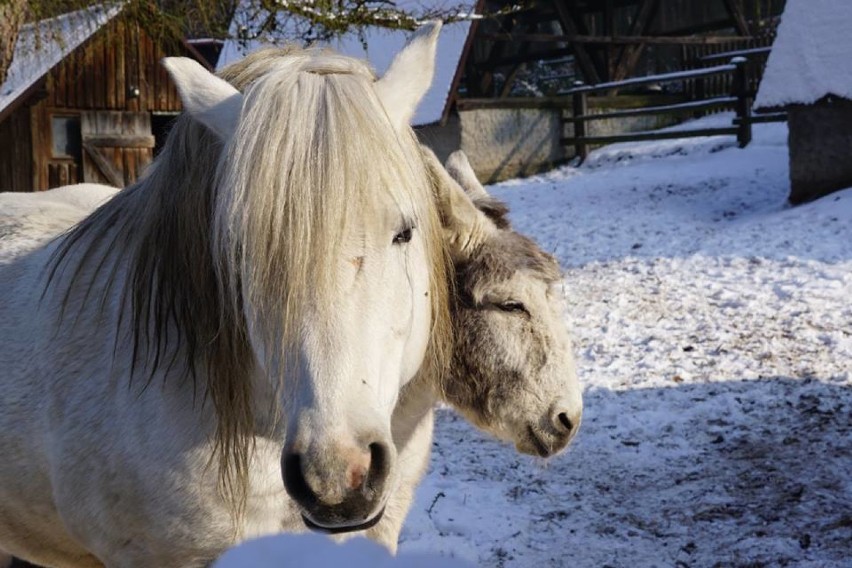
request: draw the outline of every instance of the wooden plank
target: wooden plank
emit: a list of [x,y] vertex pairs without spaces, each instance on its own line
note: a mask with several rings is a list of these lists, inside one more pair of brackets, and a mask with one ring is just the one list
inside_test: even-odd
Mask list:
[[639,116],[663,114],[676,114],[689,113],[701,109],[705,109],[723,107],[732,107],[737,101],[737,97],[720,97],[701,101],[691,101],[669,105],[665,105],[650,107],[615,111],[578,117],[572,117],[564,119],[568,122],[588,122],[600,120],[623,118]]
[[53,99],[51,104],[54,106],[63,107],[67,105],[68,97],[67,97],[69,88],[68,81],[68,74],[67,65],[60,63],[51,74],[53,78],[52,99]]
[[[124,187],[124,182],[123,175],[105,155],[101,153],[100,149],[83,140],[83,148],[89,158],[93,161],[97,168],[107,181],[116,187]],[[95,181],[93,180],[85,180],[88,181]]]
[[579,87],[560,93],[564,95],[571,94],[575,92],[602,92],[630,86],[639,86],[649,84],[672,82],[724,74],[734,71],[735,65],[720,65],[707,68],[633,78],[621,81],[602,83],[595,85]]
[[588,136],[580,138],[566,137],[561,139],[562,145],[574,145],[579,143],[583,143],[591,145],[600,145],[623,142],[654,141],[659,140],[714,136],[727,135],[736,135],[739,129],[735,127],[724,127],[720,128],[711,128],[664,132],[642,132],[619,135],[603,136]]
[[154,135],[141,135],[121,134],[112,136],[108,135],[88,135],[83,138],[94,146],[100,147],[137,148],[153,148],[155,144]]
[[707,62],[723,60],[727,60],[736,57],[749,57],[768,56],[772,50],[771,46],[759,47],[740,49],[729,50],[722,52],[703,56],[698,58],[698,61]]
[[117,109],[116,82],[116,44],[118,37],[115,31],[115,26],[110,23],[107,33],[105,52],[105,58],[106,72],[104,78],[106,93],[106,107],[110,109]]
[[[757,114],[753,115],[748,119],[751,124],[758,123],[786,122],[788,119],[786,112],[772,112],[774,113],[762,114]],[[742,121],[738,118],[734,118],[734,125],[739,125]]]
[[75,91],[74,96],[74,106],[78,108],[85,105],[86,95],[86,86],[83,77],[85,66],[85,61],[83,51],[78,49],[74,51],[73,58],[73,79],[70,79]]
[[105,62],[105,53],[104,48],[106,43],[104,35],[99,35],[88,45],[88,51],[92,54],[91,71],[90,71],[93,96],[93,106],[89,108],[106,108],[106,85],[109,75],[106,71]]
[[495,109],[559,109],[570,108],[571,104],[571,97],[514,97],[502,99],[490,98],[460,99],[456,102],[458,110]]
[[130,111],[137,111],[139,108],[139,102],[138,97],[131,96],[131,89],[138,86],[138,71],[137,50],[136,46],[138,38],[137,27],[136,23],[130,21],[126,21],[125,54],[125,82],[123,89],[126,95],[125,108]]
[[115,84],[116,102],[116,109],[126,109],[126,75],[125,71],[126,65],[126,25],[122,18],[115,23],[116,37],[114,44],[116,64],[113,80]]
[[148,34],[144,34],[145,43],[146,95],[146,102],[144,108],[149,111],[157,110],[159,91],[160,87],[157,80],[158,77],[157,68],[159,64],[156,47]]

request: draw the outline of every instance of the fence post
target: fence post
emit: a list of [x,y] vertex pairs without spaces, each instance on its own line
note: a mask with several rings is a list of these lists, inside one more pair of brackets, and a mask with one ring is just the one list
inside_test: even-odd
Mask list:
[[735,66],[733,84],[733,96],[737,97],[736,110],[738,125],[737,139],[739,147],[743,148],[749,144],[752,139],[751,104],[748,89],[747,71],[746,69],[747,61],[745,57],[735,57],[730,61]]
[[[572,112],[574,120],[573,125],[573,135],[575,139],[586,138],[586,122],[577,119],[583,117],[587,114],[587,105],[586,92],[574,92],[572,96],[573,108]],[[575,140],[575,154],[580,157],[581,162],[587,158],[588,154],[588,145],[583,141]],[[582,81],[574,81],[574,88],[582,87],[584,85]]]

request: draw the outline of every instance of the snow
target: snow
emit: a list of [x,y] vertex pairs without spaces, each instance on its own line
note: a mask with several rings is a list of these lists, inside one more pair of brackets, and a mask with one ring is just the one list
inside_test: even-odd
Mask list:
[[779,107],[791,104],[811,104],[830,94],[852,100],[852,40],[848,34],[852,26],[852,3],[847,0],[788,0],[755,102],[755,108]]
[[[732,136],[613,145],[594,152],[584,166],[493,186],[488,190],[508,202],[514,224],[558,256],[566,270],[564,288],[586,406],[581,433],[568,453],[545,464],[522,456],[479,433],[449,410],[439,411],[432,464],[402,533],[401,552],[435,551],[464,558],[483,566],[840,566],[852,551],[852,303],[852,188],[793,209],[785,203],[789,189],[785,124],[755,125],[755,140],[741,151]],[[731,114],[680,126],[686,128],[730,124]]]
[[[435,76],[432,85],[419,106],[412,121],[415,126],[433,123],[441,120],[469,30],[472,22],[466,20],[445,25],[442,29],[437,48]],[[375,28],[368,28],[363,31],[363,38],[355,33],[349,33],[330,42],[329,46],[343,54],[368,60],[375,71],[380,75],[388,68],[394,57],[404,46],[411,32]],[[222,49],[217,65],[217,69],[234,62],[263,44],[259,41],[242,42],[238,40],[227,40]],[[231,34],[236,36],[240,25],[252,30],[255,11],[243,3],[243,12],[236,15],[232,24]],[[448,4],[443,0],[405,0],[396,2],[397,7],[416,11],[424,7],[438,7]],[[278,32],[286,41],[287,30]],[[473,8],[474,2],[466,2]],[[465,3],[457,2],[452,5]]]
[[[480,433],[450,410],[438,410],[432,462],[404,527],[396,563],[362,538],[339,546],[317,535],[270,537],[229,552],[216,567],[260,568],[280,564],[323,566],[447,566],[452,559],[488,567],[755,566],[819,567],[848,565],[852,533],[852,188],[794,208],[788,205],[787,125],[757,124],[752,144],[740,150],[732,136],[611,145],[593,152],[584,165],[489,187],[489,191],[509,203],[513,224],[558,257],[565,268],[564,288],[586,408],[578,439],[566,454],[544,463],[522,455]],[[113,190],[90,188],[81,201],[49,193],[72,211],[93,207]],[[723,114],[675,127],[683,129],[729,124],[733,115]],[[0,213],[11,214],[9,202],[26,211],[23,195],[0,195]]]
[[288,566],[309,566],[313,568],[382,568],[473,568],[471,564],[461,560],[449,559],[436,554],[403,553],[396,557],[390,555],[386,549],[376,543],[360,538],[337,544],[323,536],[315,534],[306,535],[287,535],[260,538],[243,544],[227,552],[215,562],[212,568],[278,568],[285,559]]
[[6,80],[0,87],[0,113],[22,95],[54,66],[102,27],[121,11],[121,4],[114,4],[105,8],[98,6],[62,15],[58,17],[24,25],[20,30],[13,57]]

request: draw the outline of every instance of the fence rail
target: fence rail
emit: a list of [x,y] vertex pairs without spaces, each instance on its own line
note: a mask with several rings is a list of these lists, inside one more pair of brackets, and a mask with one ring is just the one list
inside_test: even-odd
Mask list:
[[[562,122],[573,124],[573,135],[561,138],[562,145],[573,145],[577,156],[584,161],[589,153],[589,145],[610,143],[724,135],[736,135],[739,147],[747,146],[752,138],[752,123],[785,120],[787,116],[781,113],[753,117],[751,109],[751,95],[746,68],[747,62],[746,57],[736,56],[727,64],[692,70],[656,75],[594,85],[579,85],[563,94],[572,96],[573,116],[564,118]],[[731,91],[727,96],[718,96],[701,100],[693,100],[682,103],[616,111],[597,114],[588,114],[588,94],[606,92],[616,89],[652,84],[679,82],[728,74],[733,75]],[[609,119],[664,114],[693,113],[699,110],[732,106],[737,114],[732,126],[661,132],[639,132],[602,136],[589,136],[585,125],[591,122]]]

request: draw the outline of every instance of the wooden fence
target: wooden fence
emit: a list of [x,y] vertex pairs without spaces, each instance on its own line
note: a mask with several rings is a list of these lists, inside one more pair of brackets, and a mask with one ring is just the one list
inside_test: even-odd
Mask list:
[[[582,161],[588,156],[589,146],[632,141],[643,141],[723,135],[735,135],[741,148],[746,146],[752,139],[752,123],[785,120],[781,115],[775,115],[756,117],[752,115],[751,106],[754,91],[750,88],[747,67],[747,58],[738,56],[731,59],[730,63],[692,70],[634,78],[621,81],[589,85],[576,84],[576,87],[564,93],[572,97],[572,116],[563,118],[563,122],[573,124],[573,135],[561,139],[562,145],[573,145],[577,155]],[[729,76],[729,91],[725,94],[677,103],[593,114],[589,113],[588,94],[605,93],[621,89],[655,84],[696,82],[720,76]],[[730,127],[718,127],[671,131],[638,132],[601,136],[588,136],[586,125],[595,121],[654,115],[694,114],[700,111],[732,107],[736,110],[736,117]]]

